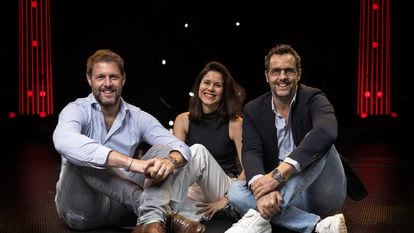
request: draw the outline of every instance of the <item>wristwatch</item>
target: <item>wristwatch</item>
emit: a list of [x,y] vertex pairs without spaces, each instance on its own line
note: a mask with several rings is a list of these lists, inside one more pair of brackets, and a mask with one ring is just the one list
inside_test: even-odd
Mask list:
[[173,157],[168,155],[168,156],[164,158],[164,159],[168,160],[174,164],[176,170],[177,167],[178,169],[178,164],[179,166],[178,161],[177,159]]
[[274,178],[279,184],[281,183],[285,181],[285,180],[282,176],[279,170],[280,169],[275,168],[271,173],[273,179]]

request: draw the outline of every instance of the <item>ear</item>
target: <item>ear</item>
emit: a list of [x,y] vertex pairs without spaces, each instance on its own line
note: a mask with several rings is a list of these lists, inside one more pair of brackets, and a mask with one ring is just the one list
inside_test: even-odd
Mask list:
[[298,83],[299,82],[301,78],[301,73],[302,73],[300,69],[298,72],[297,79]]
[[122,82],[122,86],[124,86],[126,81],[126,74],[124,74],[124,77]]
[[91,85],[91,77],[87,75],[86,76],[87,80],[89,84],[90,87]]
[[264,72],[266,78],[266,82],[269,83],[268,74],[266,70]]

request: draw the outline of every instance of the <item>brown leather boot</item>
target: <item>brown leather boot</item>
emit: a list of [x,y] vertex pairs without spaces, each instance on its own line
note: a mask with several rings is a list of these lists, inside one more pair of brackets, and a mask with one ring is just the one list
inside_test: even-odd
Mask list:
[[200,222],[193,221],[183,216],[175,214],[174,214],[169,217],[170,224],[170,228],[172,233],[203,233],[205,230],[205,226],[199,223]]
[[147,224],[142,224],[138,225],[133,229],[132,233],[166,233],[166,231],[165,227],[163,223],[158,221],[159,222],[155,222]]

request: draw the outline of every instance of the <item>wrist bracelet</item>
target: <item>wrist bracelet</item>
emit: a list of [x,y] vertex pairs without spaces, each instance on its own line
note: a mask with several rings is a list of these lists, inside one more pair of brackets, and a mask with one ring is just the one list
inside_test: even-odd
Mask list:
[[130,161],[130,162],[127,168],[127,172],[128,170],[129,172],[132,165],[134,159],[132,157]]

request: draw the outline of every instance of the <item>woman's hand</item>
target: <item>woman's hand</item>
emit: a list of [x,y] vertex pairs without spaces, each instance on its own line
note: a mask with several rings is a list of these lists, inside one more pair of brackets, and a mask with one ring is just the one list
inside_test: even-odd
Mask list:
[[217,201],[209,203],[200,203],[195,205],[198,207],[202,207],[198,212],[197,210],[197,214],[204,214],[205,217],[209,220],[220,210],[226,207],[228,203],[228,199],[225,197],[223,197]]

